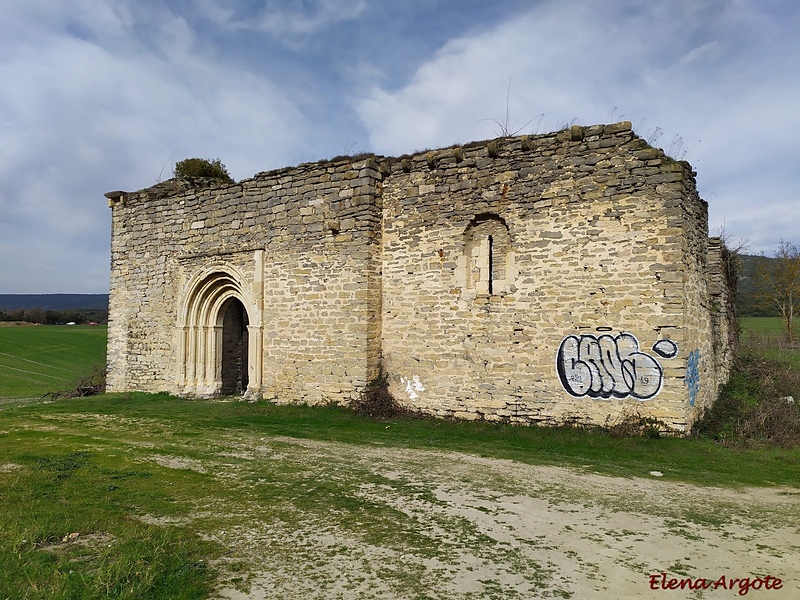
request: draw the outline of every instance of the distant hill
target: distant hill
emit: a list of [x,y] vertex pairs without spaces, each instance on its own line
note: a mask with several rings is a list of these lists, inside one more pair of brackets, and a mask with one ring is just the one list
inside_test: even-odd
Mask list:
[[11,311],[15,310],[40,308],[44,310],[57,311],[85,309],[95,309],[108,310],[108,294],[0,294],[0,311]]

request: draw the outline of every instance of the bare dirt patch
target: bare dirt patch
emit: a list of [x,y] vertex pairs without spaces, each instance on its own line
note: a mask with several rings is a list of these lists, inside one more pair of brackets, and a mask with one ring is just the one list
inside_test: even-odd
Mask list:
[[116,539],[111,534],[105,533],[96,533],[82,534],[79,532],[72,532],[58,541],[41,546],[40,549],[51,552],[56,553],[78,550],[77,556],[72,560],[81,560],[80,552],[85,552],[90,553],[95,552],[101,552],[103,548],[115,543]]
[[205,469],[200,461],[187,458],[171,456],[153,455],[151,458],[152,461],[162,466],[173,469],[187,469],[196,471],[200,473],[204,473]]
[[[569,468],[531,465],[450,452],[346,444],[253,434],[231,429],[218,429],[211,435],[180,437],[169,421],[103,418],[85,413],[76,418],[104,445],[110,440],[135,461],[171,471],[180,490],[174,501],[189,509],[166,515],[143,511],[134,518],[162,527],[190,527],[225,548],[215,566],[220,573],[215,597],[223,599],[404,599],[653,598],[741,598],[740,588],[652,590],[650,577],[698,580],[781,578],[782,589],[749,589],[747,598],[800,598],[800,488],[718,488],[676,483],[662,477],[615,478]],[[38,429],[66,427],[69,416],[38,423]]]
[[[259,520],[257,505],[245,510],[233,528],[208,533],[230,549],[229,563],[248,566],[248,577],[230,576],[220,587],[218,597],[232,599],[255,598],[649,598],[658,593],[650,588],[650,576],[664,572],[670,577],[714,580],[772,575],[782,579],[782,590],[769,590],[768,598],[800,598],[800,533],[797,525],[800,512],[797,490],[704,488],[651,478],[621,479],[554,467],[543,467],[459,454],[408,450],[359,448],[300,440],[282,442],[299,447],[312,474],[321,462],[331,468],[330,478],[356,476],[362,481],[354,493],[361,502],[389,508],[412,529],[404,540],[395,540],[396,532],[373,525],[366,514],[362,530],[345,526],[333,507],[329,516],[307,513],[293,521]],[[670,598],[727,598],[738,594],[734,589],[666,590]],[[236,452],[275,458],[275,448],[245,445]]]

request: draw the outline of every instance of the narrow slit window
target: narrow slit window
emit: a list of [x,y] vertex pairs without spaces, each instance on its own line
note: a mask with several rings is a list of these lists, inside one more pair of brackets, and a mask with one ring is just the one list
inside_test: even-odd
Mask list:
[[489,235],[488,238],[488,291],[489,295],[493,295],[493,281],[494,277],[493,266],[493,236]]
[[510,263],[512,251],[508,228],[504,220],[497,215],[486,214],[478,216],[470,223],[465,232],[464,243],[464,252],[460,274],[465,288],[480,296],[506,294],[511,284],[510,271]]

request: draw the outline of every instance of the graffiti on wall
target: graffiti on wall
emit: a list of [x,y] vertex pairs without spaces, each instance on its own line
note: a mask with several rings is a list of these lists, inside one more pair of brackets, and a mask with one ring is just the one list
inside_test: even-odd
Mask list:
[[689,393],[689,402],[690,406],[694,406],[697,394],[700,388],[700,378],[699,371],[700,353],[699,349],[695,349],[689,354],[685,378],[685,382]]
[[[571,335],[564,338],[557,353],[557,372],[564,388],[571,396],[609,399],[631,397],[641,400],[647,400],[659,393],[663,384],[663,370],[657,359],[641,350],[637,338],[628,332],[614,336],[606,334],[598,336],[591,334]],[[663,358],[674,358],[678,352],[678,345],[670,340],[659,340],[653,347],[653,352]]]
[[401,384],[406,384],[405,390],[408,396],[409,400],[416,400],[419,396],[418,392],[425,391],[425,388],[421,382],[419,375],[414,375],[413,378],[409,378],[401,377],[400,380]]

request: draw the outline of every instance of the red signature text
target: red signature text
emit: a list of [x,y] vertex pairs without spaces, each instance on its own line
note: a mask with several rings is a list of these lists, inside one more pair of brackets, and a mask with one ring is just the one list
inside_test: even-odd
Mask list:
[[751,590],[778,590],[782,588],[783,584],[781,579],[770,575],[752,578],[729,578],[723,575],[717,579],[697,578],[679,578],[671,577],[665,572],[654,574],[649,576],[650,589],[660,589],[664,590],[683,589],[697,590],[702,589],[718,589],[735,590],[739,595],[744,596]]

